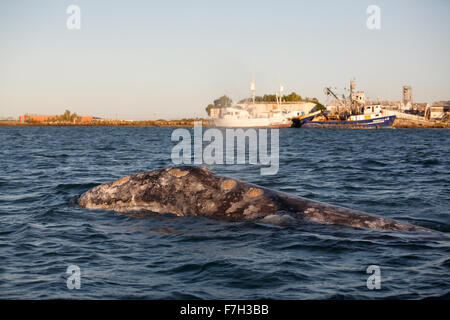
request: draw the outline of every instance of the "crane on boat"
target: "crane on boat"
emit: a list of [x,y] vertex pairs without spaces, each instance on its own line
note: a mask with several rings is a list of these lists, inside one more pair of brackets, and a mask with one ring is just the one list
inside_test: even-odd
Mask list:
[[[330,95],[334,97],[340,104],[342,106],[342,110],[338,109],[340,108],[338,106],[337,112],[338,114],[343,111],[347,109],[346,103],[342,101],[333,91],[331,87],[325,87],[324,92],[324,93],[326,96],[330,96]],[[344,98],[346,97],[344,96],[343,96]]]

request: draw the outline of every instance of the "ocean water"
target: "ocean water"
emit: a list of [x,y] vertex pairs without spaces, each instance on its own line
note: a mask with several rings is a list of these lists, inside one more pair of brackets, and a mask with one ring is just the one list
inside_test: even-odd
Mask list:
[[[360,229],[342,226],[301,223],[283,226],[250,222],[234,222],[198,217],[178,217],[149,214],[133,216],[102,210],[91,211],[79,207],[76,202],[78,196],[92,187],[133,173],[171,166],[171,149],[176,144],[169,139],[174,128],[82,127],[0,127],[0,298],[5,299],[353,299],[415,299],[431,297],[450,297],[450,130],[370,130],[280,129],[280,167],[277,175],[261,177],[258,165],[210,166],[215,172],[293,194],[423,226],[436,230],[433,234],[408,233]],[[68,290],[66,269],[72,264],[81,269],[81,289]],[[369,290],[366,284],[370,264],[380,266],[380,290]]]

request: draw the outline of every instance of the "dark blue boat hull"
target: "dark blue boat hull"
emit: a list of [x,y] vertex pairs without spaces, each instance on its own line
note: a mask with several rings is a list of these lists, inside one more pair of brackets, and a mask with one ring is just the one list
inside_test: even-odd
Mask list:
[[316,115],[311,115],[311,116],[300,119],[298,118],[293,118],[292,121],[292,127],[300,128],[298,127],[300,127],[307,122],[311,121],[315,116]]
[[361,120],[351,121],[306,121],[301,124],[300,127],[305,128],[373,128],[392,127],[395,120],[396,116],[386,116],[373,119]]

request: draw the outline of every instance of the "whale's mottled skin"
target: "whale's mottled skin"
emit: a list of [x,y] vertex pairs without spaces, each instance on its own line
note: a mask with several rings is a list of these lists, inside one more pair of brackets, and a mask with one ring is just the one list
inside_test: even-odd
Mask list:
[[414,231],[427,232],[432,230],[417,226],[371,215],[350,209],[326,204],[291,195],[248,183],[236,179],[218,176],[211,171],[202,167],[182,166],[184,167],[169,168],[139,173],[124,177],[116,181],[95,187],[81,195],[78,202],[81,207],[92,209],[108,209],[123,213],[143,210],[147,210],[158,213],[168,213],[180,216],[202,216],[235,220],[256,220],[275,215],[322,223],[346,225],[355,227],[388,230]]

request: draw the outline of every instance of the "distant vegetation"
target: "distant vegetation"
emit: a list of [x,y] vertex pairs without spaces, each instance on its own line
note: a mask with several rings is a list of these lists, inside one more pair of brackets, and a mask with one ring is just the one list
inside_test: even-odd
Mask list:
[[31,120],[28,122],[72,122],[78,117],[76,113],[71,113],[70,110],[65,110],[64,114],[48,117],[49,118],[45,121],[39,121]]
[[225,95],[223,95],[223,96],[213,101],[213,104],[209,104],[205,109],[209,117],[210,115],[211,109],[215,107],[217,108],[221,108],[230,107],[232,104],[233,103],[232,99]]
[[203,126],[212,126],[213,122],[208,119],[196,118],[194,119],[168,120],[161,119],[157,120],[129,121],[123,120],[111,120],[105,119],[96,121],[86,122],[70,122],[66,121],[62,122],[46,122],[28,121],[24,123],[19,122],[15,120],[13,121],[0,121],[0,126],[81,126],[88,127],[97,126],[120,127],[190,127],[194,126],[194,121],[201,121]]
[[[281,97],[281,101],[284,102],[308,102],[319,103],[317,98],[312,98],[306,97],[304,98],[294,92],[293,92],[288,95],[284,95]],[[255,102],[276,102],[278,97],[274,94],[266,94],[262,96],[256,96],[255,98]],[[252,100],[249,98],[238,101],[241,103],[249,102]]]
[[55,116],[54,119],[56,121],[67,121],[72,122],[78,117],[76,113],[71,113],[70,110],[65,110],[64,114]]
[[315,107],[312,109],[315,111],[322,111],[322,112],[326,110],[326,107],[321,104],[322,103],[317,102]]

